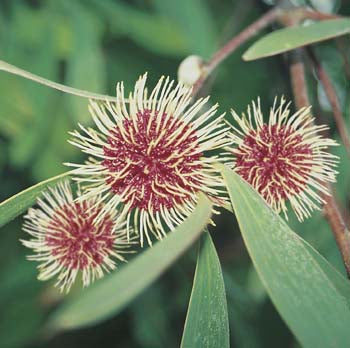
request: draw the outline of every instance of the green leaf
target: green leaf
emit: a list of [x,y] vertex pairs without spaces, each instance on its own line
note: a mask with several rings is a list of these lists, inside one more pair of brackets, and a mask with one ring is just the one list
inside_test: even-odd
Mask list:
[[215,248],[209,233],[206,232],[201,239],[192,291],[187,314],[181,345],[182,348],[189,347],[193,348],[214,347],[222,348],[229,347],[229,333],[228,314],[224,282],[220,263]]
[[304,347],[346,347],[350,341],[350,331],[347,326],[350,321],[350,310],[348,304],[350,296],[350,283],[339,273],[313,248],[290,229],[284,220],[277,215],[265,202],[256,191],[235,173],[224,166],[222,170],[245,243],[259,275],[277,309],[289,327]]
[[67,172],[41,182],[15,195],[4,201],[0,205],[0,227],[1,227],[22,213],[36,202],[37,197],[48,187],[55,184],[70,174]]
[[20,76],[51,88],[59,90],[66,93],[81,97],[98,100],[114,102],[116,101],[116,98],[112,96],[104,95],[93,93],[87,91],[74,88],[58,83],[52,81],[31,73],[1,60],[0,61],[0,70],[8,72],[12,74]]
[[120,311],[134,298],[138,295],[168,268],[194,241],[200,234],[210,218],[212,206],[208,198],[201,194],[199,198],[197,206],[193,213],[161,242],[157,242],[155,246],[145,251],[120,270],[105,278],[62,305],[53,315],[49,323],[50,328],[54,330],[71,329],[92,325],[108,318],[116,314]]
[[243,55],[244,60],[248,61],[271,56],[292,50],[296,48],[322,41],[337,37],[345,34],[350,33],[350,19],[334,19],[307,25],[309,26],[300,26],[287,28],[275,31],[266,35],[254,43]]

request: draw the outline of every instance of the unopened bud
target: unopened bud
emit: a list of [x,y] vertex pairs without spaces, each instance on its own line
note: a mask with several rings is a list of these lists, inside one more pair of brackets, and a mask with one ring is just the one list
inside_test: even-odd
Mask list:
[[205,68],[205,64],[202,58],[198,56],[194,55],[192,55],[187,57],[183,60],[179,66],[178,71],[178,81],[188,86],[192,86],[201,76],[202,75]]

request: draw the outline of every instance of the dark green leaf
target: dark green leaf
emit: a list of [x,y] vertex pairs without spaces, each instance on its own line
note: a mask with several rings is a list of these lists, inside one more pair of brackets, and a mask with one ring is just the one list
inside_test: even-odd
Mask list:
[[201,348],[204,347],[212,348],[216,347],[221,348],[229,347],[229,330],[227,306],[224,282],[220,263],[214,245],[208,232],[206,232],[201,239],[200,247],[198,255],[196,270],[193,283],[193,287],[190,300],[182,340],[181,347]]
[[304,347],[346,347],[350,341],[350,332],[348,328],[350,317],[350,310],[348,306],[350,295],[350,283],[339,273],[314,249],[290,229],[283,219],[278,216],[264,201],[256,191],[236,174],[225,166],[222,171],[228,188],[234,210],[238,220],[245,243],[259,275],[277,309],[295,335]]
[[44,190],[49,186],[56,184],[56,183],[69,175],[69,172],[67,172],[57,176],[41,182],[11,197],[0,204],[0,227],[4,225],[22,213],[36,202],[37,197],[39,197],[43,190]]

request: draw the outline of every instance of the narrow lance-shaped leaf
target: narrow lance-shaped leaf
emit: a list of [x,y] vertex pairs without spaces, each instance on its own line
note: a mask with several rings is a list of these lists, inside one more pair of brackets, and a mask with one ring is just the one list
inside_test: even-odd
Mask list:
[[154,247],[148,249],[121,269],[116,271],[111,275],[95,284],[77,296],[69,300],[65,303],[54,313],[49,322],[49,327],[54,331],[66,329],[72,329],[92,325],[108,318],[116,314],[120,311],[134,298],[139,294],[168,268],[198,237],[208,222],[211,216],[212,206],[208,198],[202,194],[200,194],[196,208],[191,215],[162,241],[156,243]]
[[222,172],[227,185],[233,206],[247,248],[259,275],[277,309],[299,341],[305,347],[347,347],[350,341],[350,331],[347,326],[350,321],[350,310],[348,304],[350,297],[350,283],[329,264],[321,255],[289,228],[285,221],[276,214],[265,202],[255,190],[235,173],[226,167],[223,167]]
[[71,173],[67,172],[41,182],[19,193],[0,203],[0,227],[4,225],[21,214],[22,213],[36,202],[36,200],[40,195],[47,187],[55,184],[66,177]]
[[20,76],[51,88],[56,89],[69,94],[86,98],[97,100],[116,102],[116,97],[105,95],[98,94],[78,89],[61,84],[44,78],[39,76],[17,67],[6,62],[0,60],[0,70],[8,72],[12,74]]
[[229,347],[229,330],[227,304],[223,277],[219,259],[216,252],[215,247],[210,236],[209,232],[206,232],[201,239],[193,285],[181,345],[182,348],[190,347],[195,348],[211,348],[215,347],[222,348]]
[[244,60],[248,61],[271,56],[292,50],[296,48],[322,41],[337,37],[345,34],[350,33],[350,19],[334,19],[307,25],[309,26],[301,26],[293,27],[277,30],[264,36],[253,44],[243,55]]

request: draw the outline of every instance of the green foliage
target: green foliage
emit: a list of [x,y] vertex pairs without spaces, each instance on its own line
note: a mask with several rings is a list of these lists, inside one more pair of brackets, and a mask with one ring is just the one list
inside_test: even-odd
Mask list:
[[321,255],[302,239],[295,234],[281,218],[277,216],[256,192],[235,173],[224,166],[222,172],[226,182],[235,213],[237,217],[245,243],[255,266],[275,306],[304,347],[316,347],[345,346],[350,340],[350,333],[346,324],[350,319],[350,310],[349,306],[350,294],[350,283],[329,264]]
[[42,192],[50,186],[55,184],[69,175],[69,172],[67,172],[39,183],[19,193],[4,201],[0,205],[0,227],[11,221],[13,219],[21,214],[36,202],[37,197],[39,197]]
[[38,76],[27,71],[14,66],[3,61],[0,61],[0,70],[6,71],[19,76],[25,77],[25,78],[47,86],[64,92],[70,94],[86,98],[101,100],[115,101],[115,97],[112,97],[107,95],[103,95],[97,94],[83,90],[81,90],[57,83],[47,79]]
[[[266,208],[247,185],[234,178],[234,193],[232,197],[246,243],[262,282],[248,257],[237,226],[227,211],[214,218],[217,226],[212,236],[222,264],[222,272],[213,243],[208,234],[202,237],[190,308],[187,304],[193,280],[194,247],[188,248],[200,234],[204,219],[195,215],[171,235],[89,289],[74,288],[69,295],[58,294],[51,283],[37,282],[35,264],[24,259],[27,253],[18,241],[23,238],[21,214],[32,204],[45,188],[66,177],[68,173],[53,177],[65,170],[61,162],[77,162],[86,159],[67,143],[68,131],[76,128],[77,120],[87,125],[91,122],[86,107],[88,98],[114,100],[116,82],[124,81],[128,92],[140,74],[148,70],[151,84],[162,75],[176,76],[177,68],[182,59],[191,54],[199,54],[206,60],[223,44],[263,14],[265,8],[251,1],[173,0],[130,1],[118,0],[78,0],[71,2],[63,0],[18,0],[0,2],[0,162],[0,197],[6,201],[0,204],[0,280],[0,346],[9,348],[82,347],[110,346],[156,348],[161,347],[179,347],[187,310],[188,314],[183,346],[194,346],[186,343],[194,338],[194,326],[206,338],[215,340],[211,346],[227,346],[227,314],[230,326],[230,342],[232,347],[242,348],[299,347],[291,330],[304,346],[347,346],[341,341],[349,338],[347,333],[349,284],[329,263],[345,274],[344,267],[329,226],[319,211],[301,225],[292,215],[287,225]],[[275,55],[308,44],[314,44],[313,48],[335,87],[348,129],[350,124],[348,63],[350,54],[348,37],[321,42],[350,31],[348,18],[275,31],[254,42],[243,57],[248,60]],[[281,56],[247,63],[241,60],[245,45],[223,62],[203,92],[212,94],[211,102],[219,102],[222,112],[233,108],[239,113],[246,109],[246,104],[259,95],[267,106],[277,94],[284,94],[290,101],[289,80]],[[307,78],[315,115],[330,127],[330,135],[341,144],[332,151],[340,156],[339,173],[335,189],[342,207],[349,207],[349,157],[337,133],[329,102],[319,81],[310,68]],[[346,1],[292,0],[293,5],[310,6],[318,10],[350,15]],[[55,330],[91,326],[84,329],[53,337],[46,334],[48,316]],[[198,208],[209,217],[209,206],[205,203]],[[221,272],[226,280],[227,312]],[[212,333],[213,328],[223,331],[217,341]],[[178,258],[186,247],[190,251]],[[216,327],[218,316],[223,324]],[[198,311],[205,320],[198,320]],[[168,269],[158,281],[153,281]]]
[[227,307],[224,282],[220,264],[215,248],[208,231],[202,237],[198,254],[197,265],[193,283],[193,287],[189,304],[181,345],[182,348],[189,347],[218,347],[222,348],[229,347],[229,331]]
[[243,59],[247,61],[271,56],[290,51],[296,48],[322,41],[337,37],[345,34],[350,33],[350,19],[335,19],[316,23],[305,26],[292,27],[278,30],[266,35],[254,43],[243,55]]

